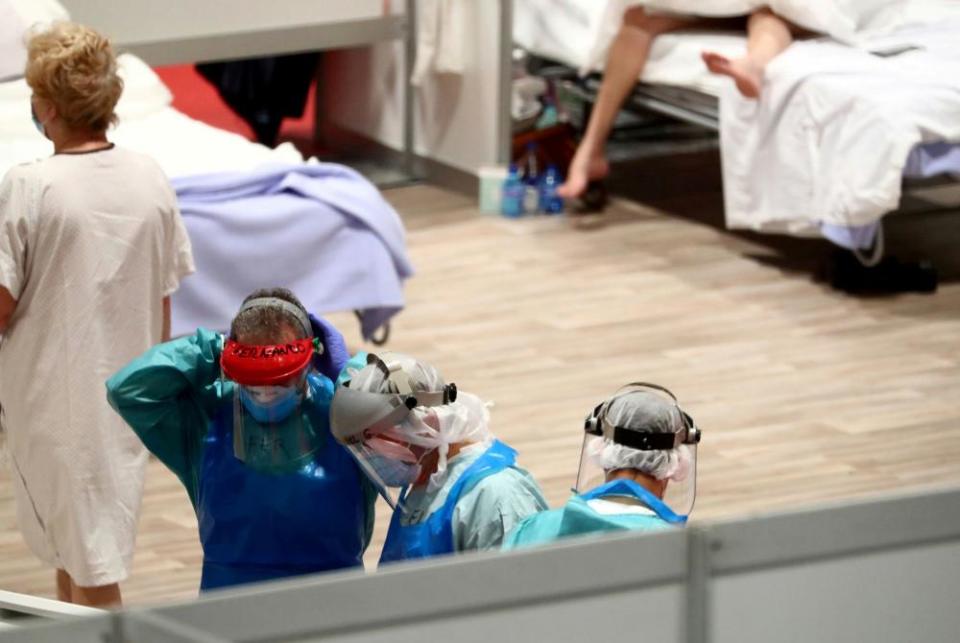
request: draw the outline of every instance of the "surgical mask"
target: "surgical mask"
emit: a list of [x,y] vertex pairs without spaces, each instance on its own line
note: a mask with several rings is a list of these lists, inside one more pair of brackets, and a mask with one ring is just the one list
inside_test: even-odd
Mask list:
[[377,474],[383,484],[389,487],[404,487],[410,485],[418,478],[421,468],[418,464],[404,462],[370,452],[367,456],[367,463]]
[[40,134],[46,137],[45,128],[42,122],[38,118],[32,104],[31,105],[31,117],[34,125]]
[[272,386],[240,387],[240,397],[244,407],[257,422],[264,423],[280,422],[287,418],[299,405],[301,398],[299,387],[293,386],[286,387]]

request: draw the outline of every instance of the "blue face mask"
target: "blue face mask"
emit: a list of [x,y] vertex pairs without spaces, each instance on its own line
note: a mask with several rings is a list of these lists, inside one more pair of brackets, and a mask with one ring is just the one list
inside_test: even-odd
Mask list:
[[301,399],[301,393],[298,387],[275,387],[281,390],[268,400],[245,387],[240,387],[240,397],[244,407],[256,421],[264,424],[283,421],[299,406]]
[[385,486],[392,487],[403,487],[413,483],[420,474],[420,465],[395,460],[375,453],[368,453],[367,458],[368,464],[374,469]]
[[40,134],[46,137],[45,128],[42,122],[38,118],[32,104],[31,105],[31,116],[33,123],[37,129]]

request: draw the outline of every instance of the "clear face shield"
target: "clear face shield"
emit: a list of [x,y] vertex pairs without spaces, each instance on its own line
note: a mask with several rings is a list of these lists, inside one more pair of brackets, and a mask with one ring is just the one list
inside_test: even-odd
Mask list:
[[281,474],[297,471],[312,460],[314,454],[322,445],[323,410],[316,406],[312,389],[320,384],[310,365],[316,346],[313,340],[307,339],[281,345],[257,346],[240,344],[231,340],[226,343],[221,360],[222,376],[235,382],[233,406],[233,448],[235,457],[253,469],[266,473]]
[[[661,424],[652,428],[639,421],[638,425],[617,426],[607,420],[606,407],[603,403],[586,419],[584,439],[575,490],[580,495],[619,478],[633,479],[639,473],[644,486],[655,491],[674,514],[684,520],[692,510],[696,496],[697,448],[701,435],[692,418],[676,405],[674,400],[670,414],[679,420],[679,424],[668,429]],[[642,385],[664,391],[672,398],[672,394],[655,385]]]
[[234,407],[233,448],[235,457],[253,469],[266,473],[279,474],[297,472],[310,462],[323,441],[322,426],[322,410],[316,407],[309,380],[318,376],[314,373],[303,375],[300,382],[289,386],[253,387],[237,386],[234,393]]
[[396,367],[388,366],[371,353],[368,357],[368,364],[375,364],[384,371],[384,389],[388,381],[396,383],[397,393],[360,391],[350,387],[350,380],[336,390],[330,411],[331,431],[338,441],[345,445],[383,498],[396,510],[400,490],[415,482],[421,474],[421,460],[436,446],[414,433],[400,428],[416,407],[438,406],[456,401],[456,384],[445,385],[441,391],[412,391],[406,376]]

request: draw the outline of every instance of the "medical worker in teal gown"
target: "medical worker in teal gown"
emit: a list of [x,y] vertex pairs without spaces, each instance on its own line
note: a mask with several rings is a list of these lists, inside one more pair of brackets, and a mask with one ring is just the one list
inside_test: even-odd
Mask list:
[[473,550],[499,549],[506,534],[524,519],[547,508],[541,490],[530,474],[518,466],[516,451],[490,434],[488,406],[477,397],[446,383],[435,367],[401,353],[369,354],[367,365],[338,386],[331,410],[331,428],[335,437],[346,445],[383,496],[395,508],[380,559],[381,563],[416,559]]
[[685,524],[694,503],[696,472],[696,446],[701,436],[691,417],[679,407],[673,394],[654,384],[636,383],[628,385],[595,408],[585,421],[585,436],[575,495],[561,508],[540,513],[525,520],[506,537],[503,549],[512,549],[544,544],[575,536],[624,531],[660,531]]
[[108,400],[154,455],[179,477],[196,512],[203,555],[201,591],[362,565],[362,555],[371,537],[376,493],[347,450],[330,437],[329,412],[336,377],[349,362],[342,336],[327,322],[310,316],[291,291],[279,288],[258,291],[247,298],[233,322],[230,336],[202,329],[192,335],[158,345],[123,368],[107,382]]

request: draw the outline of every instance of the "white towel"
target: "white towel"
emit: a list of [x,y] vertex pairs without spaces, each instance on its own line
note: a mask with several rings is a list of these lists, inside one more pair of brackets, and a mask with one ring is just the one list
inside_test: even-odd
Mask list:
[[417,27],[417,49],[412,81],[414,85],[420,86],[430,73],[451,74],[461,74],[464,69],[464,29],[467,16],[463,0],[420,0],[418,4]]

